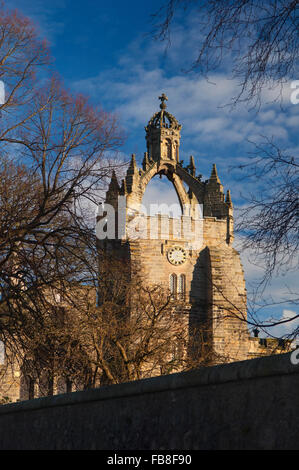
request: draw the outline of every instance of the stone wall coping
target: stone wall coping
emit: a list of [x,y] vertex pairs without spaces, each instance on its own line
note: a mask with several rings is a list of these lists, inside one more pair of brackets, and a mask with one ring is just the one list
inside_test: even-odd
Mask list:
[[2,405],[0,407],[0,416],[6,414],[29,411],[62,406],[68,406],[97,401],[107,400],[151,393],[202,386],[222,384],[229,382],[241,381],[259,378],[292,374],[296,373],[299,374],[299,365],[293,365],[290,360],[291,353],[262,357],[248,360],[208,367],[191,371],[178,373],[119,384],[104,386],[94,389],[46,397],[20,402]]

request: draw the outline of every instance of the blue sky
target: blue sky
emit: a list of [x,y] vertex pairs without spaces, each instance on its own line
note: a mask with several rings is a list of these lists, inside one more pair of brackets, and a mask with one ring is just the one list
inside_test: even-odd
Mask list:
[[[197,40],[196,18],[191,15],[183,21],[174,25],[174,32],[170,49],[165,54],[165,45],[153,40],[149,34],[151,28],[150,15],[158,10],[162,2],[158,0],[144,2],[115,0],[111,2],[91,0],[50,0],[11,0],[8,6],[17,8],[36,23],[41,36],[49,41],[55,61],[55,66],[67,86],[74,91],[89,95],[93,103],[117,114],[127,136],[126,142],[121,150],[126,158],[134,152],[140,164],[145,150],[144,127],[153,113],[158,110],[159,103],[157,98],[163,91],[169,96],[168,109],[182,123],[181,156],[186,162],[190,155],[194,155],[198,173],[203,173],[203,179],[209,178],[212,162],[217,164],[218,172],[225,189],[231,189],[233,202],[237,205],[244,204],[241,195],[252,189],[255,193],[263,189],[259,181],[244,181],[234,167],[245,161],[251,148],[246,139],[257,141],[263,136],[273,137],[280,146],[298,155],[299,145],[298,139],[299,105],[290,104],[291,84],[286,85],[283,91],[283,107],[270,101],[277,95],[272,91],[264,91],[264,104],[258,114],[244,106],[239,106],[235,109],[225,106],[238,90],[237,82],[229,77],[230,60],[222,70],[210,76],[208,81],[194,74],[183,71],[195,57],[193,46]],[[275,279],[269,293],[280,298],[290,288],[295,288],[298,283],[298,276],[290,275]],[[172,201],[172,191],[165,182],[161,187],[152,183],[151,196],[156,200],[163,187],[163,199]],[[258,268],[250,263],[250,254],[242,257],[248,282],[255,279],[259,273]],[[294,311],[294,306],[285,305],[275,309],[274,314],[280,316],[290,310]],[[293,81],[299,77],[289,77]]]

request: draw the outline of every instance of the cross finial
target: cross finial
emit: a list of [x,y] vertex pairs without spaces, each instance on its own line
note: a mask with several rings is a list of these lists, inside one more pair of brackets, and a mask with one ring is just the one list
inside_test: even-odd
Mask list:
[[161,96],[159,96],[159,100],[161,100],[160,108],[162,109],[166,109],[166,105],[165,101],[169,100],[168,99],[168,98],[163,92]]

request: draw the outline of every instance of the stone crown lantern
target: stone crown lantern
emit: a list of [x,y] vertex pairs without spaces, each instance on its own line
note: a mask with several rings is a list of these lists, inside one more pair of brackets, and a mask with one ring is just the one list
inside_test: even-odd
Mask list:
[[161,101],[160,110],[152,116],[145,128],[146,132],[146,137],[148,158],[154,161],[167,160],[171,160],[175,162],[179,162],[179,156],[180,134],[181,126],[175,117],[166,110],[166,102],[168,99],[164,92],[159,98]]

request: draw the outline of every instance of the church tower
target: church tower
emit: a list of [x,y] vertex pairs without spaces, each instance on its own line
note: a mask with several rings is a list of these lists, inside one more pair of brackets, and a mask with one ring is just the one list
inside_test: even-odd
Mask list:
[[[188,318],[187,327],[192,335],[193,327],[202,328],[204,338],[216,354],[231,361],[247,359],[249,355],[250,336],[246,325],[246,290],[243,270],[238,252],[233,247],[233,207],[229,190],[225,195],[215,164],[212,165],[210,178],[202,182],[202,175],[198,174],[193,155],[186,166],[180,159],[180,137],[181,126],[175,117],[168,112],[166,104],[167,96],[163,93],[159,98],[161,102],[159,111],[152,116],[145,128],[147,149],[140,169],[133,154],[125,177],[120,185],[114,172],[106,197],[106,204],[110,204],[116,211],[113,234],[107,234],[107,239],[100,243],[104,250],[118,252],[121,256],[125,256],[130,267],[131,279],[134,283],[134,276],[137,269],[147,283],[159,284],[169,291],[173,299],[184,299],[184,311]],[[150,216],[141,212],[142,199],[147,185],[155,175],[165,175],[173,185],[178,197],[182,213],[180,219],[161,214]]]

